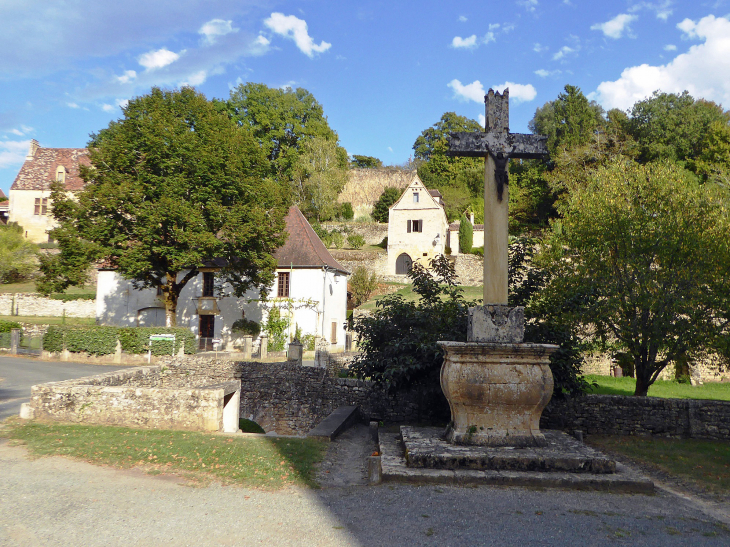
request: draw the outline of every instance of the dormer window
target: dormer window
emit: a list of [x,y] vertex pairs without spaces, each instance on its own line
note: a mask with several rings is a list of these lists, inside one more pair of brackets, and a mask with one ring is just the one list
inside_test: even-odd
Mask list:
[[56,171],[56,179],[54,179],[58,182],[65,182],[66,169],[62,166],[58,166],[57,170]]

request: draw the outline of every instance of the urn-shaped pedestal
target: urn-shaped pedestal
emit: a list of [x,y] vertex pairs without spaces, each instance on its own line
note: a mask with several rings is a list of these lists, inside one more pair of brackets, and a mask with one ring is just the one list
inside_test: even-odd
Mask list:
[[454,443],[493,446],[511,446],[515,447],[544,446],[546,442],[539,429],[540,418],[553,393],[553,378],[549,366],[549,357],[559,346],[543,344],[512,344],[463,342],[438,342],[445,352],[444,363],[441,370],[441,386],[451,408],[452,421],[447,432],[447,440]]

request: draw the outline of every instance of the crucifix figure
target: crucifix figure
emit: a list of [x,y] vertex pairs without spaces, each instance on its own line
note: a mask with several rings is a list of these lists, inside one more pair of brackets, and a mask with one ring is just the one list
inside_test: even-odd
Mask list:
[[547,137],[536,135],[509,133],[509,90],[507,89],[501,94],[490,89],[485,98],[485,132],[459,132],[450,134],[448,156],[485,157],[484,214],[484,268],[483,273],[485,306],[506,306],[508,302],[508,163],[510,158],[541,158],[547,154]]

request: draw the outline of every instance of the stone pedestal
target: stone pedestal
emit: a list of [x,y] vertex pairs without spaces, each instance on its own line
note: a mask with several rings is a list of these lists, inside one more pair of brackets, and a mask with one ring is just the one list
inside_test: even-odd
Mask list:
[[559,346],[543,344],[519,344],[464,342],[438,342],[445,352],[444,363],[441,370],[441,387],[450,405],[452,422],[447,432],[447,440],[454,443],[490,446],[511,446],[515,447],[544,446],[545,440],[539,429],[540,415],[552,396],[553,378],[549,366],[549,356]]

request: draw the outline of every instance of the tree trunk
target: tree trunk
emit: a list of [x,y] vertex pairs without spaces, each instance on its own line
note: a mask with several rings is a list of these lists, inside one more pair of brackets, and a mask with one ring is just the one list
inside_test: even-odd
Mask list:
[[163,291],[166,315],[166,327],[177,327],[176,316],[176,310],[179,296],[178,292],[180,289],[175,285],[176,277],[169,274],[167,274],[167,284],[163,287]]
[[649,387],[650,386],[649,377],[643,373],[639,373],[637,370],[636,377],[636,385],[635,389],[634,396],[647,396]]

